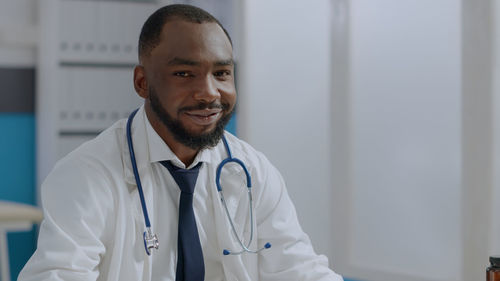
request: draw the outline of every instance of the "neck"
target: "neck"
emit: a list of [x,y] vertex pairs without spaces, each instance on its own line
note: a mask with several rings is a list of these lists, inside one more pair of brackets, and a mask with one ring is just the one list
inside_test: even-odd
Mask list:
[[146,106],[145,109],[147,117],[149,121],[153,128],[172,151],[185,165],[186,167],[190,165],[193,161],[199,151],[186,146],[176,140],[161,121],[152,110],[150,107]]

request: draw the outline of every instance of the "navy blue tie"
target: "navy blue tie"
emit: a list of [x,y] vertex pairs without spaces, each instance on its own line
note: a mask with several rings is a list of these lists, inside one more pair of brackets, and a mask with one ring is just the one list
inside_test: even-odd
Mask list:
[[203,255],[196,224],[196,221],[192,205],[193,201],[193,194],[199,170],[201,166],[201,162],[191,169],[183,169],[172,165],[170,161],[161,161],[160,163],[168,169],[181,190],[179,206],[178,239],[178,258],[176,272],[176,281],[203,281],[205,272]]

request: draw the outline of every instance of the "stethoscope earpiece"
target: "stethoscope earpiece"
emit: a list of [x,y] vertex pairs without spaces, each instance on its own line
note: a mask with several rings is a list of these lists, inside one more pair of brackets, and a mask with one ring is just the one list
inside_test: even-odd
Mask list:
[[223,255],[238,255],[243,253],[244,252],[254,253],[258,253],[263,250],[271,248],[271,243],[267,242],[263,247],[255,251],[254,251],[247,249],[244,248],[242,251],[234,253],[226,249],[223,250]]

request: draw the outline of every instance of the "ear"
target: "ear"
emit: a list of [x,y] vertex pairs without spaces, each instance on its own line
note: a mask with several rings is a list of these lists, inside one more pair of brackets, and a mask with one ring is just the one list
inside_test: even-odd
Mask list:
[[144,66],[140,65],[136,65],[134,69],[134,80],[133,78],[134,84],[134,88],[138,95],[145,99],[147,99],[149,95],[147,79],[146,80],[146,75],[145,71]]

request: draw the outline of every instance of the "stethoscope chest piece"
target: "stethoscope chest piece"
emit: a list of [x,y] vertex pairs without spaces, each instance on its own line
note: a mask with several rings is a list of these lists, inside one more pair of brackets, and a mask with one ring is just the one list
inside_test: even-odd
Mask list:
[[150,250],[154,248],[154,249],[158,250],[159,246],[159,243],[157,235],[152,233],[151,229],[149,227],[144,231],[143,236],[144,244],[147,255],[151,255],[151,251]]

